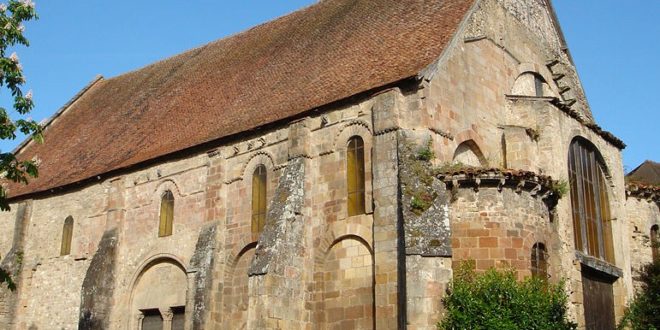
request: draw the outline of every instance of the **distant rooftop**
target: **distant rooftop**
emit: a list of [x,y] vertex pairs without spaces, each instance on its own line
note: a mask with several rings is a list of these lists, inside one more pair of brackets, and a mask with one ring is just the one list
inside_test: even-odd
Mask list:
[[651,160],[647,160],[644,162],[628,174],[626,175],[626,179],[627,183],[631,183],[642,184],[647,185],[660,186],[660,163]]

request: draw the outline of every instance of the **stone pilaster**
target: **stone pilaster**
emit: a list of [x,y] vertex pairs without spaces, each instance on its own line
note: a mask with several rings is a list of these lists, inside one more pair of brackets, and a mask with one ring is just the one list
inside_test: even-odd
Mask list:
[[390,329],[403,328],[405,324],[405,300],[402,295],[402,281],[401,274],[404,270],[404,266],[401,262],[402,251],[401,236],[398,202],[398,165],[399,121],[398,98],[402,97],[398,90],[390,90],[375,97],[375,101],[372,109],[374,133],[373,148],[373,169],[374,229],[375,287],[375,316],[377,329]]
[[79,320],[79,329],[87,329],[110,328],[111,313],[113,309],[114,296],[116,280],[118,245],[120,238],[120,228],[125,218],[124,193],[124,178],[118,178],[109,182],[107,190],[107,199],[105,231],[103,235],[84,278],[82,287]]
[[207,322],[214,281],[213,278],[213,272],[216,261],[216,244],[218,222],[214,222],[202,229],[198,238],[195,250],[190,263],[190,269],[187,275],[188,283],[186,310],[191,311],[186,314],[186,323],[190,329],[203,329],[210,326],[205,326]]

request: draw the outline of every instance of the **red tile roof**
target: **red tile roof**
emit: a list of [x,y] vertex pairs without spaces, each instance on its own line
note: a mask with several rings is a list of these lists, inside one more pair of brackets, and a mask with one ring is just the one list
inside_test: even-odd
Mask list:
[[46,128],[44,144],[30,143],[19,151],[19,158],[29,159],[36,155],[41,159],[40,176],[28,185],[10,185],[10,196],[15,197],[66,185],[258,127],[379,87],[416,75],[441,55],[474,0],[324,0],[314,5],[231,37],[220,40],[148,66],[110,79],[98,81]]

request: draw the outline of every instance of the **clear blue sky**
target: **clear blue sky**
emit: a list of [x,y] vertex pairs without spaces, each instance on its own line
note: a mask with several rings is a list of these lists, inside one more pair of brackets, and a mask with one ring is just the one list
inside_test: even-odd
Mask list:
[[[223,1],[201,0],[174,1],[170,0],[112,1],[89,0],[45,1],[37,1],[37,9],[40,19],[27,24],[27,36],[31,42],[31,47],[16,49],[25,70],[29,88],[34,91],[36,108],[31,117],[40,120],[50,116],[98,74],[111,77],[220,38],[233,34],[315,2],[310,0],[265,1],[261,0]],[[660,1],[652,0],[555,0],[554,4],[592,109],[598,124],[624,140],[629,146],[624,152],[624,163],[629,171],[646,159],[660,161],[659,133],[660,129],[660,108],[657,98],[660,94]],[[11,149],[21,141],[1,141],[0,147],[2,151]],[[3,107],[8,105],[4,95],[1,99]]]

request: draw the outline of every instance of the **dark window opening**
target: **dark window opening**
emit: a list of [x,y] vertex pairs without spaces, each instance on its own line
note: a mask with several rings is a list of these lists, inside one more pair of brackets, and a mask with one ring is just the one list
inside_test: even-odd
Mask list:
[[533,277],[544,279],[548,279],[548,255],[544,243],[537,243],[532,247],[531,256],[531,272]]
[[171,309],[173,313],[172,326],[171,330],[184,330],[185,326],[185,307],[183,306],[180,306],[176,307],[172,307]]
[[158,309],[148,309],[146,310],[142,310],[143,316],[141,327],[142,330],[163,330],[163,319]]
[[543,89],[544,81],[540,76],[535,74],[534,76],[535,92],[535,96],[540,97],[544,96]]

